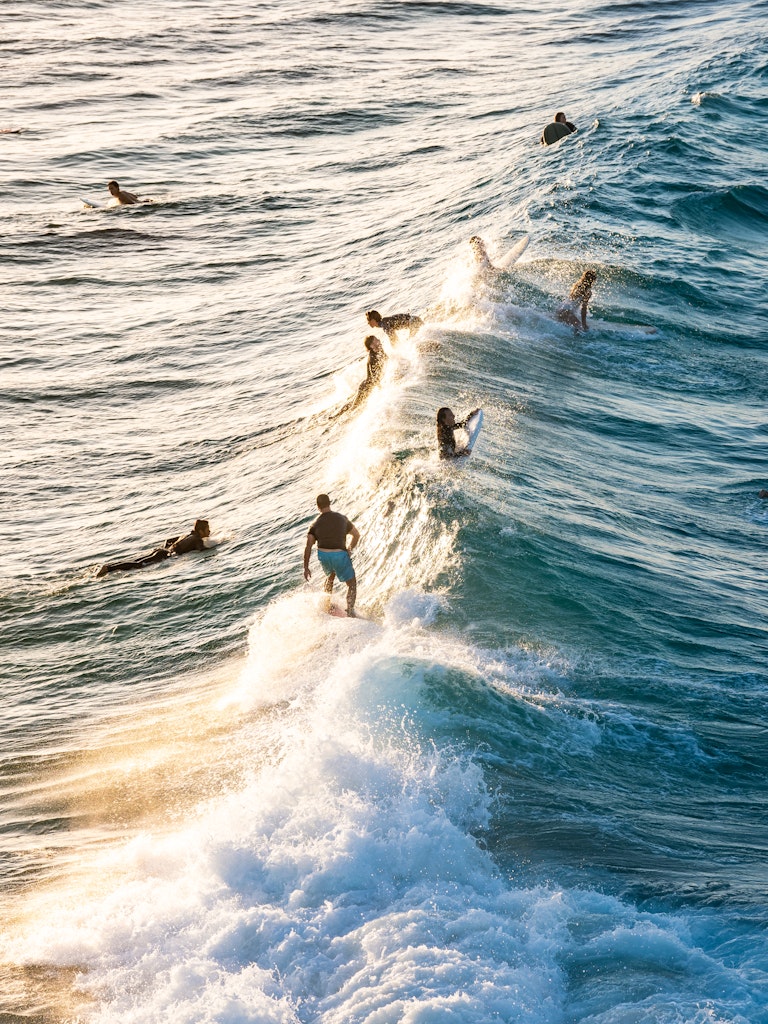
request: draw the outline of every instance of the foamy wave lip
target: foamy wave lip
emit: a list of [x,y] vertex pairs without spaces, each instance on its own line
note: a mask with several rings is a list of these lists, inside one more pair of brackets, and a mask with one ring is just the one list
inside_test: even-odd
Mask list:
[[384,616],[385,625],[392,627],[407,625],[414,627],[422,628],[433,624],[439,612],[448,608],[448,600],[442,595],[434,593],[428,594],[412,590],[405,590],[395,595],[386,605]]

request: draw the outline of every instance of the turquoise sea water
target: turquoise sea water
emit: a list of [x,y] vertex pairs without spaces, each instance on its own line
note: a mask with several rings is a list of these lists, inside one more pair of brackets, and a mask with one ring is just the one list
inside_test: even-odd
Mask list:
[[[0,412],[6,542],[0,572],[2,723],[0,727],[0,1022],[347,1024],[528,1022],[549,1024],[765,1024],[768,1020],[766,544],[766,275],[768,246],[766,4],[678,1],[550,4],[407,2],[41,3],[12,0],[3,5],[4,106],[0,134],[3,283]],[[321,489],[358,524],[359,622],[323,615],[317,561],[309,587],[300,578],[303,543]],[[365,309],[419,312],[427,326],[392,351],[385,383],[361,411],[333,418],[364,376]],[[148,550],[203,515],[212,521],[212,550],[130,574],[94,578],[101,562]],[[434,454],[434,411],[446,403],[460,414],[482,405],[486,423],[471,461],[447,467]],[[585,268],[597,269],[591,332],[577,338],[551,314]],[[467,238],[479,233],[497,259],[527,232],[531,244],[511,272],[483,281],[472,269]],[[81,199],[105,200],[108,178],[155,201],[135,208],[83,210]],[[580,132],[551,149],[537,145],[541,129],[562,108]]]

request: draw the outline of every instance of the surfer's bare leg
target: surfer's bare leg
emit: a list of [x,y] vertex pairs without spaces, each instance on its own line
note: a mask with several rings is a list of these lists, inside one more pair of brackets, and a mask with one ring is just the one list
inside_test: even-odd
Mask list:
[[326,611],[330,611],[331,605],[331,598],[333,587],[335,580],[335,573],[331,572],[326,578],[324,585],[324,590],[327,595],[326,604]]
[[354,609],[356,598],[357,589],[355,576],[351,580],[347,581],[347,615],[353,617],[355,614]]

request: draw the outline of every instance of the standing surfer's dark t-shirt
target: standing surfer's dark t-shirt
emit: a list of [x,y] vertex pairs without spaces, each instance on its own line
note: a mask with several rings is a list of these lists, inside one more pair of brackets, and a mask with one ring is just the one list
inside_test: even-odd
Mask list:
[[319,549],[330,550],[346,550],[346,537],[354,528],[352,523],[342,514],[330,510],[321,514],[310,527],[308,533],[315,538]]

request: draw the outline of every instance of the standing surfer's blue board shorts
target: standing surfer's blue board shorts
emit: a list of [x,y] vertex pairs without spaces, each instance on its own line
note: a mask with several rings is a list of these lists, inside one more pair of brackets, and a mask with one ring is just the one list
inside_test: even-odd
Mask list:
[[344,550],[328,551],[322,551],[318,550],[318,557],[326,576],[330,576],[333,572],[341,582],[347,582],[356,576],[348,551]]

